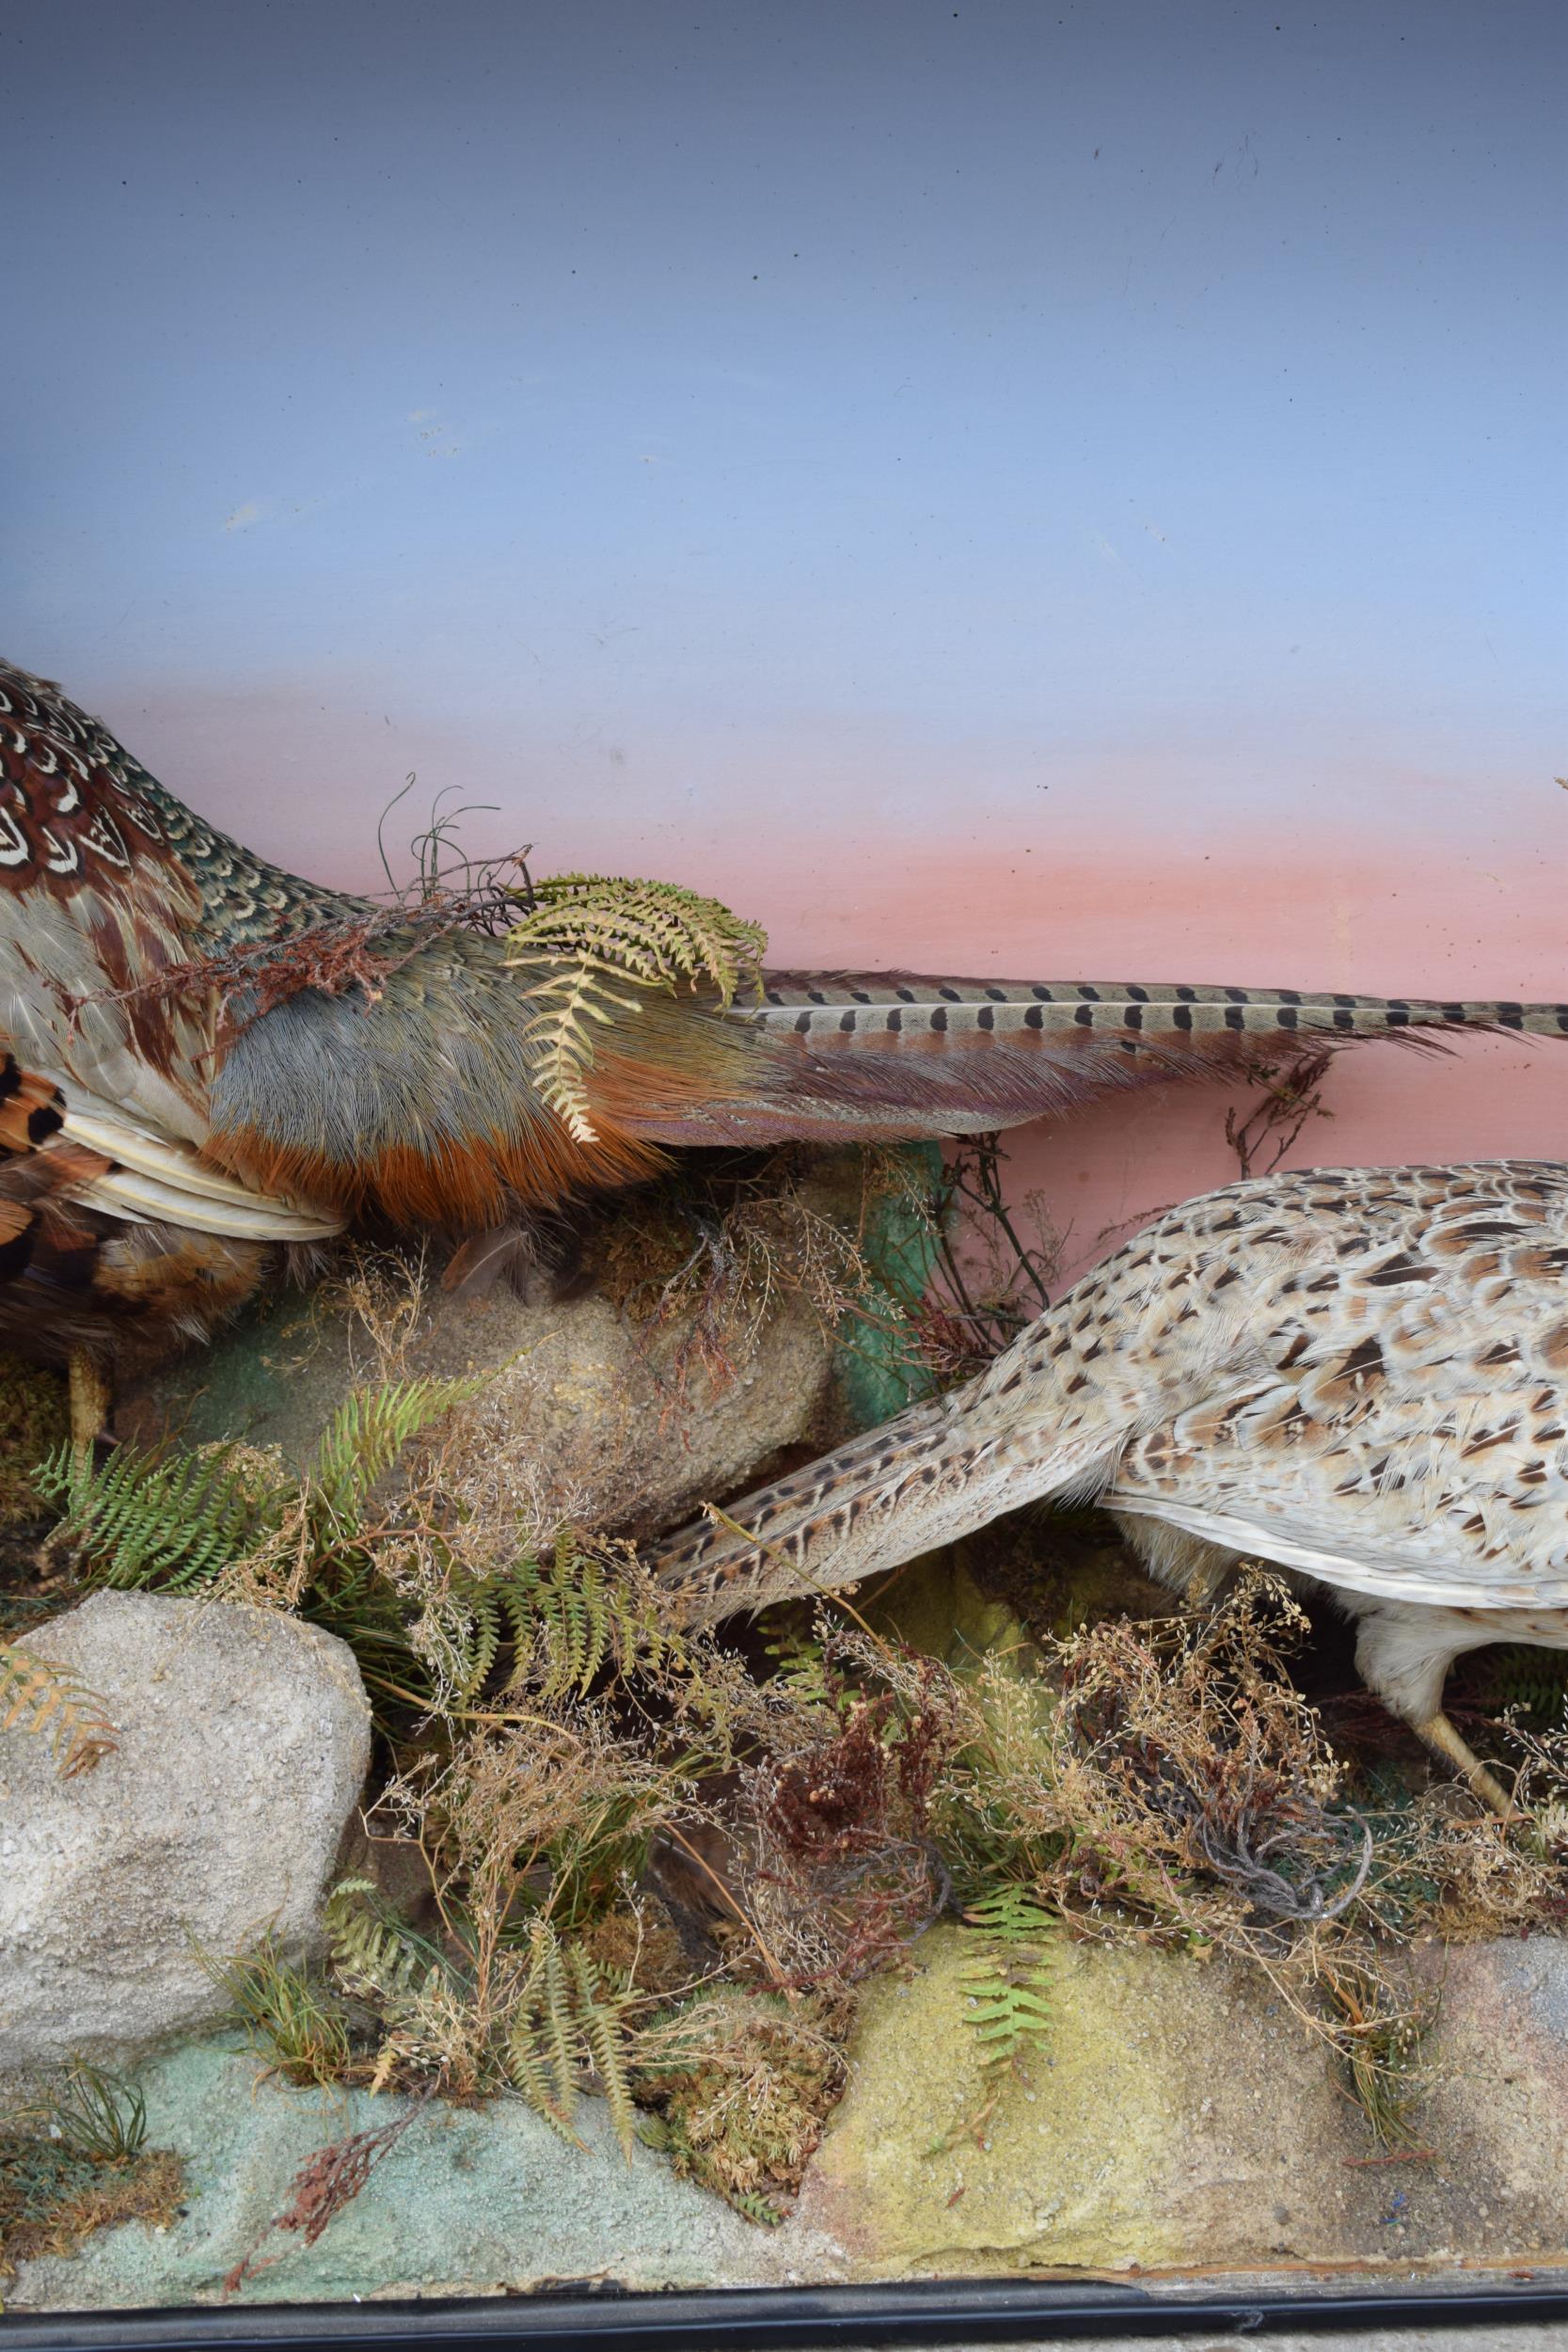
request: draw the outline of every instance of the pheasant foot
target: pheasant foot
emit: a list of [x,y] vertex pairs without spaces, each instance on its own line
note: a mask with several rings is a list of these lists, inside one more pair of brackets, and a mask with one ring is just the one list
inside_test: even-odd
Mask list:
[[1441,1708],[1425,1721],[1413,1724],[1419,1738],[1437,1755],[1451,1765],[1478,1796],[1505,1821],[1514,1819],[1517,1813],[1512,1797],[1489,1768],[1479,1759]]

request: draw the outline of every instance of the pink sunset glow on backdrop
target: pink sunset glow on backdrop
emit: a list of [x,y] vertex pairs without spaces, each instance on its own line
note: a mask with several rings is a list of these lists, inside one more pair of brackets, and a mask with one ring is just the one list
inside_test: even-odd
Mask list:
[[[330,883],[375,887],[377,818],[413,773],[388,830],[395,851],[438,795],[471,803],[463,846],[480,855],[531,842],[537,871],[592,868],[678,879],[764,922],[778,962],[1051,979],[1138,978],[1529,998],[1565,997],[1564,577],[1561,10],[1325,0],[1309,10],[1125,0],[1046,11],[1020,0],[810,0],[683,15],[636,0],[451,0],[438,27],[404,0],[243,8],[204,0],[82,1],[0,27],[13,111],[0,163],[40,312],[37,358],[8,383],[7,652],[94,708],[173,790],[268,857]],[[1564,1153],[1568,1046],[1479,1041],[1446,1056],[1367,1047],[1343,1057],[1293,1164]],[[1140,1215],[1235,1174],[1222,1096],[1156,1090],[1012,1139],[1014,1188],[1040,1192],[1071,1269]]]

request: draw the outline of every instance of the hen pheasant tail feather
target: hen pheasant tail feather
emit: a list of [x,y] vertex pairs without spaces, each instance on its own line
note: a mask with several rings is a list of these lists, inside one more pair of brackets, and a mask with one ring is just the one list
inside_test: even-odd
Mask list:
[[1552,1164],[1494,1163],[1443,1169],[1322,1170],[1242,1184],[1181,1206],[1135,1237],[1046,1313],[976,1380],[732,1506],[718,1525],[694,1524],[652,1549],[651,1563],[683,1608],[703,1618],[855,1581],[1043,1496],[1098,1495],[1118,1513],[1235,1552],[1255,1552],[1373,1599],[1456,1611],[1568,1610],[1568,1169]]
[[681,1613],[691,1622],[707,1622],[804,1595],[834,1591],[973,1533],[995,1517],[1046,1495],[1101,1488],[1121,1433],[1097,1412],[1066,1413],[1050,1434],[1023,1438],[984,1418],[966,1391],[912,1410],[810,1466],[649,1548],[646,1557]]

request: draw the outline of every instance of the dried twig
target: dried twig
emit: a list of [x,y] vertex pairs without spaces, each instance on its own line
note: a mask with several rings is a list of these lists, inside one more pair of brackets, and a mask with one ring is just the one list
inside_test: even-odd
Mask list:
[[[1236,1152],[1242,1179],[1269,1174],[1280,1167],[1309,1118],[1333,1118],[1322,1102],[1322,1083],[1333,1058],[1331,1052],[1323,1050],[1302,1058],[1282,1072],[1268,1066],[1258,1071],[1262,1095],[1246,1120],[1240,1120],[1233,1106],[1226,1112],[1226,1140]],[[1255,1163],[1266,1141],[1273,1147],[1261,1167]]]
[[[434,2083],[400,2117],[373,2130],[362,2130],[319,2148],[291,2182],[291,2201],[270,2221],[267,2232],[298,2233],[307,2248],[313,2246],[337,2216],[361,2193],[374,2169],[389,2154],[432,2095]],[[246,2280],[285,2258],[284,2251],[259,2257],[255,2247],[224,2277],[224,2296],[234,2294]]]

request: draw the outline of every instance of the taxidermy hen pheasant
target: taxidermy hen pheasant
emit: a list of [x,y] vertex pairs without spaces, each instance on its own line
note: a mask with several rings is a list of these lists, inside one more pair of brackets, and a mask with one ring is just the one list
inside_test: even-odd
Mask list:
[[1442,1712],[1442,1686],[1455,1656],[1500,1639],[1568,1648],[1568,1169],[1556,1164],[1499,1163],[1448,1168],[1306,1172],[1237,1184],[1169,1212],[1100,1265],[969,1385],[926,1404],[648,1552],[653,1565],[697,1619],[848,1582],[971,1532],[1000,1513],[1046,1497],[1100,1500],[1163,1580],[1202,1594],[1243,1554],[1323,1582],[1359,1625],[1357,1664],[1366,1682],[1501,1811],[1508,1800]]
[[716,917],[721,943],[671,961],[652,922],[608,960],[573,883],[509,936],[328,892],[269,866],[203,823],[53,685],[0,664],[0,1344],[73,1364],[80,1376],[181,1334],[199,1337],[261,1282],[280,1245],[320,1240],[356,1217],[466,1237],[468,1267],[501,1253],[507,1233],[563,1203],[647,1176],[672,1147],[934,1136],[1003,1127],[1133,1082],[1273,1065],[1323,1042],[1474,1026],[1568,1032],[1568,1008],[1402,1002],[1283,991],[759,974],[754,1003],[738,996],[725,953],[761,949],[761,933],[667,885],[631,886]]

